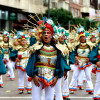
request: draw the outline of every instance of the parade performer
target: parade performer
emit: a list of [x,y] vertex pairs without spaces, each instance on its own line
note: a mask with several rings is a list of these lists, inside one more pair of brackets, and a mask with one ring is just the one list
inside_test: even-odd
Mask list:
[[[95,63],[93,70],[92,71],[95,75],[96,73],[96,81],[94,91],[94,95],[93,99],[96,100],[100,100],[100,34],[99,32],[99,37],[98,41],[99,41],[97,46],[93,48],[93,52],[91,52],[91,59],[89,60],[93,61],[94,65]],[[95,56],[92,56],[93,55]]]
[[64,69],[66,72],[71,69],[70,68],[67,64],[66,60],[61,56],[61,51],[55,47],[53,42],[52,39],[55,31],[53,30],[55,30],[53,26],[54,26],[53,22],[52,20],[49,20],[45,21],[41,21],[43,22],[41,26],[42,32],[40,34],[41,38],[41,42],[37,41],[38,42],[29,48],[32,54],[31,55],[29,59],[28,64],[26,68],[27,74],[30,76],[28,77],[32,77],[33,84],[32,89],[32,100],[40,100],[41,96],[41,93],[42,89],[45,89],[45,100],[53,100],[54,98],[54,87],[57,81],[57,79],[63,77],[64,73]]
[[74,51],[75,55],[75,62],[76,62],[74,67],[74,71],[71,82],[69,88],[69,89],[71,92],[76,91],[77,91],[77,82],[79,74],[83,72],[84,71],[85,71],[86,79],[87,79],[86,88],[86,92],[88,92],[90,94],[94,93],[93,92],[93,86],[91,78],[91,68],[92,64],[89,60],[90,48],[88,44],[86,42],[86,36],[89,35],[89,34],[85,32],[83,27],[80,27],[78,30],[79,35],[79,39],[80,43],[76,48],[75,53]]
[[18,52],[17,48],[18,50],[18,41],[17,36],[14,36],[11,42],[12,45],[11,46],[9,50],[10,51],[8,64],[7,63],[9,70],[10,79],[11,81],[15,80],[14,70],[15,68],[16,60]]
[[[69,58],[74,59],[75,58],[71,58],[72,56],[73,54],[74,56],[74,51],[77,45],[78,46],[79,45],[78,36],[77,32],[74,30],[73,29],[69,35],[67,45],[68,43],[68,47],[70,51]],[[83,84],[82,85],[83,81],[83,73],[80,73],[78,77],[78,85],[79,89],[83,89],[83,86],[82,88]],[[74,71],[74,64],[72,63],[70,63],[71,71]],[[68,96],[67,94],[66,96]],[[71,59],[69,59],[69,60],[70,60]],[[74,61],[73,60],[73,62],[74,62]]]
[[3,42],[4,55],[4,63],[6,66],[9,59],[9,33],[6,31],[4,31],[3,34],[3,38],[4,44]]
[[9,32],[5,31],[3,33],[3,41],[4,43],[3,44],[4,56],[3,60],[5,65],[8,69],[7,76],[10,77],[10,68],[8,66],[9,58],[10,48],[10,44],[9,39],[10,41],[9,36]]
[[[68,47],[65,41],[68,35],[70,34],[66,32],[66,30],[64,28],[61,27],[58,28],[58,43],[56,45],[57,48],[59,48],[59,50],[61,50],[61,51],[63,50],[64,52],[63,52],[64,54],[63,55],[65,55],[65,59],[66,59],[68,65],[69,50],[68,50]],[[64,84],[63,84],[63,94],[62,95],[61,84],[62,84],[62,78],[59,78],[55,86],[55,100],[63,100],[63,97],[64,97],[64,99],[66,99],[67,100],[68,99],[68,96],[66,96],[67,94],[66,93],[67,91],[69,91],[69,88],[67,88],[68,84],[66,84],[66,82],[68,77],[65,76],[68,74],[68,72],[67,73],[64,73]],[[64,90],[67,90],[67,91]],[[63,94],[64,94],[64,95]],[[62,96],[63,95],[63,96]]]
[[18,83],[19,87],[18,86],[19,94],[22,94],[24,91],[24,74],[25,76],[26,81],[26,85],[25,89],[26,89],[28,94],[32,93],[31,92],[32,87],[31,86],[31,82],[28,81],[28,75],[26,73],[26,67],[29,57],[28,49],[29,43],[28,39],[27,39],[26,35],[22,34],[21,33],[21,37],[20,40],[21,38],[20,44],[18,48],[18,53],[17,62],[16,67],[17,65],[19,79]]
[[6,75],[10,77],[10,80],[14,80],[15,78],[14,71],[13,70],[15,66],[15,62],[17,53],[16,50],[14,52],[12,48],[13,48],[13,42],[11,38],[10,40],[10,34],[6,31],[3,32],[3,36],[4,44],[3,42],[4,56],[4,62],[8,69],[8,75]]
[[6,74],[6,68],[3,61],[4,53],[4,52],[1,46],[0,47],[0,88],[3,88],[3,82],[2,75]]
[[[91,50],[94,48],[92,47],[96,47],[98,43],[97,40],[96,32],[95,34],[93,29],[93,31],[91,30],[90,29],[91,32],[87,40],[87,44],[89,45]],[[80,73],[78,81],[78,88],[81,90],[85,89],[83,87],[83,82],[86,82],[86,76],[84,71],[81,73]],[[91,67],[91,72],[92,70],[92,65]],[[93,63],[92,62],[92,64],[93,64]],[[83,77],[84,77],[84,78],[83,79]]]

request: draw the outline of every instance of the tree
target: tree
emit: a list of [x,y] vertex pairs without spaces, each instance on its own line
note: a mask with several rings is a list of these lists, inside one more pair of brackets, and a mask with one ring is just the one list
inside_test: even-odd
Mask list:
[[95,21],[90,22],[89,19],[85,18],[73,18],[73,21],[72,19],[71,24],[77,25],[82,24],[80,25],[84,26],[85,30],[89,30],[91,26],[93,28],[96,27],[97,27],[97,22]]
[[[62,26],[66,28],[68,28],[68,24],[69,20],[72,20],[73,18],[72,13],[62,8],[60,9],[50,9],[50,16],[53,20],[55,24],[56,23],[57,25],[57,20],[61,25]],[[48,15],[48,9],[44,15],[45,16],[47,17]]]
[[[97,26],[97,22],[96,21],[92,21],[91,24],[89,20],[90,19],[84,18],[75,17],[74,19],[71,12],[66,10],[62,8],[60,9],[50,9],[50,16],[53,20],[55,24],[57,24],[57,20],[61,25],[61,26],[67,29],[68,29],[68,25],[69,21],[70,21],[72,25],[77,25],[82,24],[80,25],[84,26],[85,30],[88,30],[90,27],[90,23],[92,28],[93,26],[93,28]],[[47,10],[44,15],[45,16],[47,17],[48,15],[48,10]]]

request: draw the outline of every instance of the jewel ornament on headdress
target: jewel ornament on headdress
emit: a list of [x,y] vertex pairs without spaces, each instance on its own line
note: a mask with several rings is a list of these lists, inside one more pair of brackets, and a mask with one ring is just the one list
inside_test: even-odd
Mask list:
[[53,38],[57,40],[59,38],[58,31],[58,27],[56,25],[52,28],[54,28],[54,33]]
[[50,18],[48,18],[46,22],[51,25],[55,24],[54,23],[52,19]]
[[90,40],[92,40],[92,38],[96,38],[97,41],[98,39],[98,38],[95,33],[91,33],[90,36]]
[[65,31],[64,28],[60,27],[58,29],[58,33],[59,37],[64,35]]
[[9,33],[6,31],[3,32],[3,37],[8,37],[9,39]]
[[33,35],[34,37],[37,31],[36,29],[30,29],[29,32],[31,32]]
[[23,35],[21,35],[20,43],[21,41],[22,43],[25,39],[27,43],[26,43],[25,47],[28,47],[29,45],[30,44],[28,35],[27,35],[23,33]]
[[53,36],[54,32],[54,27],[53,29],[54,25],[54,24],[52,20],[50,19],[46,19],[45,17],[45,20],[38,21],[38,24],[41,25],[41,29],[44,31],[49,31]]
[[14,36],[13,39],[13,41],[17,41],[18,37],[16,36]]
[[[52,19],[50,18],[46,19],[48,18],[44,17],[43,18],[41,21],[40,19],[37,15],[37,13],[35,16],[29,15],[30,19],[28,20],[27,21],[27,25],[29,23],[36,26],[37,29],[37,32],[36,33],[40,35],[38,35],[41,39],[42,37],[43,31],[47,31],[48,30],[53,36],[54,32],[54,29],[53,29],[55,25],[54,24]],[[32,23],[31,19],[32,19],[38,24],[36,25],[33,23]],[[37,18],[36,19],[36,17],[37,17]],[[38,20],[37,21],[37,19],[38,19]]]
[[83,36],[88,37],[90,33],[87,33],[84,28],[83,26],[79,26],[81,27],[77,28],[77,32],[79,35],[78,39],[79,37],[79,40],[81,36]]
[[52,26],[53,25],[48,24],[50,23],[45,23],[45,29],[42,31],[47,31],[47,30],[53,35],[54,34],[54,30]]
[[36,23],[39,25],[43,25],[44,21],[42,20],[41,20]]
[[19,36],[23,35],[23,32],[22,31],[18,31],[17,34],[17,35],[21,35]]
[[21,37],[21,40],[26,40],[26,38],[23,34]]
[[[96,34],[95,28],[91,28],[91,32],[88,37],[87,42],[87,43],[90,47],[91,52],[94,46],[95,47],[96,47],[98,43],[98,39],[99,41],[97,34],[99,33],[97,32]],[[96,40],[95,41],[91,39],[95,38]]]
[[69,33],[62,27],[60,27],[54,26],[54,30],[55,34],[54,32],[54,38],[57,39],[62,36],[65,36],[65,40],[69,35]]

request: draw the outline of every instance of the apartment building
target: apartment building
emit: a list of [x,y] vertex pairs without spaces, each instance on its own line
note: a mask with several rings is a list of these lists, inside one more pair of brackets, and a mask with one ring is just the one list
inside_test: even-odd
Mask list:
[[[34,13],[40,14],[44,13],[47,8],[48,10],[48,0],[0,0],[0,30],[6,29],[10,30],[14,28],[19,27],[19,28],[23,26],[24,23],[26,23],[26,19],[27,19],[29,14],[36,14]],[[61,8],[71,11],[73,15],[73,17],[79,17],[83,18],[92,16],[92,18],[95,14],[95,9],[96,9],[100,8],[98,6],[98,0],[50,0],[50,8]]]
[[[56,6],[52,6],[52,2],[51,5],[53,9],[54,7],[57,8],[62,8],[68,10],[72,12],[73,17],[83,17],[84,14],[82,14],[88,12],[86,11],[85,10],[87,9],[84,9],[84,11],[82,9],[84,6],[83,7],[84,1],[85,0],[53,0],[53,5],[54,3],[55,5]],[[89,12],[88,15],[89,17]],[[87,0],[87,1],[88,1],[89,0]],[[55,3],[54,2],[55,1]]]
[[[63,8],[67,10],[70,10],[72,13],[74,18],[75,17],[79,17],[83,18],[88,17],[89,19],[90,16],[94,16],[95,14],[95,10],[99,9],[98,8],[98,0],[59,0],[58,6],[57,7],[59,8]],[[71,9],[69,9],[69,4],[71,7]]]
[[26,20],[29,14],[33,14],[37,13],[38,14],[43,13],[46,11],[44,10],[48,8],[44,6],[43,1],[44,0],[0,0],[0,30],[1,30],[5,29],[10,30],[14,28],[19,27],[19,28],[23,26],[24,23],[26,23]]
[[[51,0],[51,7],[54,8],[61,8],[71,11],[73,15],[73,17],[82,17],[81,10],[82,4],[82,0]],[[69,6],[70,6],[70,7],[69,8]]]
[[67,10],[70,10],[72,13],[73,17],[77,17],[86,18],[87,17],[91,19],[92,18],[97,14],[95,13],[98,8],[98,0],[58,0],[57,7],[58,8],[63,8]]
[[71,0],[71,10],[74,18],[75,17],[82,17],[81,11],[82,5],[82,0]]

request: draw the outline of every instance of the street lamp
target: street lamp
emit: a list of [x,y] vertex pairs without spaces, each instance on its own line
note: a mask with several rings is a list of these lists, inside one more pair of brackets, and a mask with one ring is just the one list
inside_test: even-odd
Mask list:
[[50,0],[48,0],[48,18],[50,18]]
[[[71,13],[71,0],[69,0],[69,10]],[[70,31],[70,19],[68,25],[69,23],[69,33]]]

